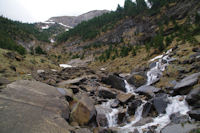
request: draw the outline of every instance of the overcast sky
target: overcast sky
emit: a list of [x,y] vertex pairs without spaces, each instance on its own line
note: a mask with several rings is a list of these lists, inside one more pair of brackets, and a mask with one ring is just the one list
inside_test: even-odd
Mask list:
[[87,12],[93,10],[101,10],[105,9],[110,10],[115,10],[116,8],[119,3],[122,7],[124,3],[124,0],[0,0],[0,15],[2,15],[6,17],[14,20],[18,20],[24,22],[34,22],[45,21],[51,17],[56,16],[60,16],[64,15],[69,16],[76,16]]

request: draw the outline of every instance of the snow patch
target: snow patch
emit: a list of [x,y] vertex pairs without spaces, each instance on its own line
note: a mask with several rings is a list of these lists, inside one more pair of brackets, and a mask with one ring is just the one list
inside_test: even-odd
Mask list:
[[59,66],[63,68],[71,68],[73,66],[66,64],[60,64]]
[[47,25],[42,27],[40,27],[44,30],[45,29],[49,29],[49,26]]

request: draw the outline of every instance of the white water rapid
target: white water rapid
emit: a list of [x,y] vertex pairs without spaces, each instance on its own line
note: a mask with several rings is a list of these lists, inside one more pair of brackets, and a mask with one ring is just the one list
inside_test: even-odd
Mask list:
[[[127,133],[132,132],[136,129],[137,129],[139,133],[143,133],[149,127],[155,126],[156,127],[155,131],[158,133],[166,126],[170,123],[170,115],[174,114],[175,113],[179,113],[182,115],[186,115],[189,110],[189,108],[185,100],[185,96],[177,96],[173,97],[168,97],[169,102],[166,109],[166,113],[165,114],[161,114],[153,119],[153,121],[139,126],[135,125],[138,122],[143,119],[142,116],[143,108],[145,104],[148,101],[142,100],[142,104],[137,108],[134,116],[134,120],[130,122],[123,126],[118,125],[117,123],[117,119],[119,111],[119,109],[117,108],[111,108],[111,106],[114,101],[115,100],[110,100],[107,102],[102,104],[101,106],[111,110],[110,112],[105,114],[108,121],[108,127],[115,127],[119,129],[118,133]],[[172,60],[169,55],[172,51],[170,48],[170,50],[163,54],[156,57],[149,61],[153,63],[156,59],[155,65],[147,72],[147,81],[146,85],[150,85],[156,82],[162,75],[162,73],[166,68],[169,64],[170,60]],[[131,93],[135,95],[139,95],[133,91],[135,91],[135,90],[132,86],[128,84],[126,80],[125,81],[126,93]]]
[[169,53],[173,50],[171,49],[169,50],[165,53],[162,55],[157,56],[149,61],[150,62],[152,62],[158,59],[158,61],[153,63],[155,63],[155,66],[150,69],[147,73],[147,81],[146,85],[150,85],[154,83],[159,80],[159,79],[162,75],[162,73],[166,68],[169,64],[169,61],[172,59],[169,57]]

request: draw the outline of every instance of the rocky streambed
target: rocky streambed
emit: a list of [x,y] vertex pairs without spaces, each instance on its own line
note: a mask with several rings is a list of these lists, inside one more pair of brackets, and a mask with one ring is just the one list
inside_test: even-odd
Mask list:
[[[156,83],[158,83],[166,70],[177,59],[173,58],[174,50],[172,49],[149,61],[149,67],[141,71],[134,71],[130,74],[112,74],[108,73],[104,70],[94,71],[85,67],[70,67],[64,64],[61,65],[66,67],[60,71],[54,70],[40,70],[32,74],[37,81],[17,81],[6,86],[0,93],[0,133],[7,133],[17,132],[24,133],[33,133],[37,132],[54,133],[109,133],[113,132],[126,133],[167,133],[171,132],[182,133],[187,133],[194,129],[199,129],[200,107],[200,74],[198,67],[195,72],[185,74],[181,78],[171,82],[171,86],[166,86],[163,88],[156,87]],[[198,63],[199,59],[196,55],[193,59]]]

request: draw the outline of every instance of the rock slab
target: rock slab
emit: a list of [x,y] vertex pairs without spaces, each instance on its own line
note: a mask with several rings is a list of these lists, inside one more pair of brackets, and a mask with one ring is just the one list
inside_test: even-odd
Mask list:
[[65,101],[64,97],[58,92],[56,88],[40,82],[32,81],[21,80],[10,84],[0,93],[0,122],[1,120],[0,128],[0,132],[3,133],[32,133],[40,132],[41,133],[69,133],[68,129],[70,129],[70,127],[66,121],[69,117],[69,110],[67,101]]

